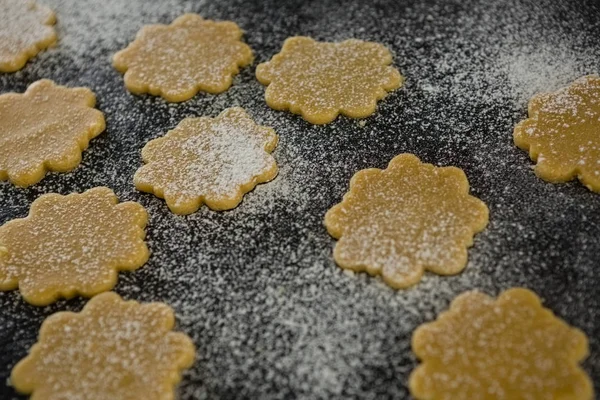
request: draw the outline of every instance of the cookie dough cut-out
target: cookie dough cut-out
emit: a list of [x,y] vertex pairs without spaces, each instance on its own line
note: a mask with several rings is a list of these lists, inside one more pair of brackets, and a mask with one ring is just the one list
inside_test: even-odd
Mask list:
[[106,128],[103,114],[94,108],[95,96],[88,88],[69,88],[56,85],[51,80],[41,80],[30,85],[24,94],[10,93],[0,95],[0,180],[9,180],[16,185],[25,187],[39,182],[48,171],[65,172],[71,171],[80,164],[82,151],[86,149],[90,140],[100,134]]
[[268,62],[258,65],[255,76],[261,83],[268,86],[265,95],[266,102],[272,108],[278,110],[286,110],[302,115],[304,119],[313,124],[325,124],[331,122],[340,114],[353,118],[364,118],[376,112],[376,103],[389,92],[400,87],[403,79],[398,70],[391,66],[392,56],[389,50],[381,44],[352,39],[337,43],[325,42],[318,42],[308,37],[293,37],[286,40],[280,53],[276,55]]
[[26,301],[34,305],[47,305],[61,297],[70,298],[79,295],[90,297],[113,288],[116,284],[118,271],[132,271],[142,266],[148,260],[149,252],[144,242],[147,213],[142,206],[134,202],[119,203],[113,191],[104,187],[97,187],[81,194],[75,193],[64,196],[57,194],[42,195],[32,203],[29,215],[25,218],[12,220],[0,227],[0,290],[5,291],[18,288]]
[[43,50],[55,44],[57,40],[57,36],[53,26],[56,21],[55,15],[52,10],[31,0],[0,0],[0,72],[14,72],[23,68],[27,61]]
[[529,118],[519,123],[514,129],[514,142],[520,148],[529,152],[531,159],[536,162],[535,173],[541,178],[550,182],[565,182],[577,178],[592,191],[600,193],[600,76],[586,76],[575,81],[569,86],[555,92],[538,95],[530,100],[528,110]]
[[476,290],[461,294],[452,301],[449,311],[441,313],[435,321],[420,326],[413,334],[412,347],[416,355],[423,363],[412,372],[409,381],[409,388],[414,398],[424,400],[519,399],[543,400],[548,399],[575,400],[593,400],[593,387],[590,379],[578,364],[588,356],[588,340],[583,332],[568,325],[543,306],[536,294],[526,289],[514,288],[504,291],[496,300]]
[[488,209],[483,202],[469,194],[469,183],[463,171],[454,167],[438,167],[423,163],[415,156],[410,154],[401,154],[392,159],[387,169],[365,169],[355,174],[350,182],[350,188],[341,202],[328,211],[325,217],[325,225],[329,233],[338,240],[334,252],[334,259],[340,267],[358,272],[365,271],[371,275],[381,275],[384,281],[393,288],[405,288],[419,282],[425,270],[444,275],[457,274],[465,268],[467,260],[467,248],[473,244],[473,236],[485,228],[488,221]]
[[182,333],[172,331],[175,321],[173,310],[164,303],[151,303],[141,304],[134,301],[124,301],[116,293],[108,292],[95,297],[88,302],[80,313],[59,312],[48,317],[41,326],[38,341],[31,349],[29,355],[20,361],[12,370],[11,383],[22,394],[32,394],[32,399],[73,399],[102,400],[107,399],[130,400],[136,399],[162,400],[175,398],[175,386],[180,382],[182,370],[192,366],[195,358],[195,348],[189,337]]
[[195,14],[184,14],[168,25],[151,25],[143,27],[129,46],[114,55],[113,66],[124,75],[125,87],[134,94],[148,93],[152,95],[159,96],[170,102],[180,102],[190,99],[200,91],[216,94],[226,91],[232,84],[233,76],[237,74],[240,68],[252,64],[253,56],[251,48],[241,41],[243,32],[235,23],[227,21],[221,22],[206,20]]
[[235,208],[242,200],[244,194],[252,190],[257,184],[271,181],[277,174],[277,165],[271,153],[277,145],[278,137],[273,129],[258,125],[250,118],[243,108],[235,107],[224,110],[218,117],[185,118],[178,126],[163,137],[151,141],[142,149],[142,157],[145,164],[135,173],[134,180],[136,188],[165,199],[172,212],[183,215],[196,212],[203,203],[213,210],[227,210]]

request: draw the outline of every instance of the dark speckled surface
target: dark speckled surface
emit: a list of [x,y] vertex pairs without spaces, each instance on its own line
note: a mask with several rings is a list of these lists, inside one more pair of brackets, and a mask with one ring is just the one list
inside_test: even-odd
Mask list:
[[[180,399],[409,398],[405,382],[416,361],[410,350],[410,335],[418,325],[435,317],[458,293],[476,288],[493,295],[511,286],[526,286],[536,291],[556,314],[585,331],[590,339],[590,356],[583,365],[599,389],[600,379],[600,198],[576,182],[554,186],[535,178],[528,155],[512,146],[512,126],[525,116],[527,98],[536,91],[554,89],[583,74],[598,72],[600,61],[600,7],[593,1],[460,0],[452,1],[237,1],[47,0],[58,15],[59,46],[33,59],[20,73],[0,75],[0,92],[21,91],[37,79],[50,78],[63,85],[90,87],[98,96],[98,108],[106,114],[107,131],[92,141],[80,167],[70,174],[52,174],[28,190],[0,183],[0,223],[25,215],[33,199],[46,192],[69,193],[100,185],[112,187],[122,200],[137,200],[151,212],[147,238],[153,255],[147,265],[133,273],[121,273],[115,290],[126,298],[169,303],[177,312],[179,328],[193,338],[199,351],[194,367],[185,373],[179,392]],[[466,171],[474,193],[490,207],[490,225],[476,239],[465,272],[452,278],[429,275],[418,285],[407,291],[393,291],[371,277],[345,275],[334,263],[330,255],[334,243],[322,226],[323,214],[345,194],[349,178],[361,168],[384,167],[393,156],[408,151],[433,164],[458,166]],[[275,127],[281,140],[274,154],[282,169],[276,181],[256,188],[234,211],[218,213],[203,209],[187,218],[172,215],[161,200],[134,190],[131,177],[141,162],[139,152],[145,143],[172,128],[185,116],[216,115],[224,108],[241,104],[259,123]],[[322,40],[339,40],[351,37],[382,42],[394,52],[395,63],[407,79],[405,86],[381,102],[377,113],[362,125],[343,117],[326,126],[313,127],[294,115],[270,110],[263,101],[264,88],[254,79],[255,66],[277,52],[286,36],[307,35]],[[200,94],[187,102],[170,106],[160,99],[132,96],[124,89],[121,76],[110,67],[110,56],[130,42],[141,25],[158,22],[167,23],[185,11],[195,11],[207,18],[234,20],[246,31],[245,39],[256,53],[256,64],[243,70],[228,92],[215,96]],[[0,399],[18,398],[5,382],[13,366],[34,342],[43,319],[57,310],[80,310],[85,301],[79,298],[40,308],[27,305],[15,291],[0,293]]]

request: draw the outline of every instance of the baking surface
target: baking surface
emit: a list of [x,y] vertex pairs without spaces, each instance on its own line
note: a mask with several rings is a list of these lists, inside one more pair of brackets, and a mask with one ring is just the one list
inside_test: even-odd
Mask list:
[[[324,2],[238,1],[44,0],[58,15],[59,46],[37,56],[20,72],[0,75],[0,92],[23,92],[30,83],[46,77],[62,85],[90,87],[97,95],[99,109],[106,114],[107,130],[91,142],[80,167],[69,174],[52,174],[33,187],[21,190],[8,183],[0,184],[0,223],[26,215],[32,201],[45,192],[68,193],[106,184],[122,199],[140,201],[149,211],[148,243],[153,255],[147,265],[134,273],[121,273],[115,290],[129,300],[164,301],[176,310],[179,328],[192,337],[197,347],[196,365],[186,373],[178,391],[181,399],[284,398],[409,398],[405,382],[417,362],[409,349],[412,330],[448,307],[449,301],[464,290],[481,289],[492,296],[509,287],[524,286],[536,291],[555,313],[590,336],[590,355],[583,365],[600,391],[600,197],[577,183],[554,185],[535,178],[528,155],[512,145],[512,127],[526,116],[526,101],[535,92],[556,89],[585,74],[600,72],[600,7],[593,1],[460,0],[437,2],[420,0]],[[461,167],[467,174],[474,194],[490,207],[490,223],[469,252],[469,264],[463,273],[449,278],[428,274],[413,289],[396,291],[363,274],[349,276],[334,264],[331,255],[334,243],[323,226],[323,214],[343,197],[351,175],[363,168],[384,166],[401,152],[412,152],[428,163]],[[162,200],[134,189],[131,177],[141,164],[140,150],[147,141],[162,135],[187,116],[214,115],[231,106],[243,106],[259,124],[272,126],[281,138],[274,155],[280,167],[279,177],[247,194],[238,209],[216,213],[205,208],[185,218],[171,214]],[[380,102],[377,113],[362,124],[343,117],[326,126],[313,126],[294,115],[269,109],[263,100],[264,88],[254,77],[255,66],[277,53],[286,37],[303,34],[321,40],[341,40],[352,37],[384,43],[394,54],[394,62],[406,78],[405,86]],[[120,74],[110,66],[110,55],[125,47],[143,24],[168,23],[184,12],[196,12],[210,19],[233,20],[246,31],[245,41],[255,50],[255,64],[241,71],[230,90],[217,96],[200,94],[185,103],[169,104],[158,98],[128,94]],[[5,383],[12,367],[35,341],[44,317],[60,310],[80,310],[85,302],[81,297],[42,308],[30,306],[14,291],[0,294],[0,399],[20,398]]]

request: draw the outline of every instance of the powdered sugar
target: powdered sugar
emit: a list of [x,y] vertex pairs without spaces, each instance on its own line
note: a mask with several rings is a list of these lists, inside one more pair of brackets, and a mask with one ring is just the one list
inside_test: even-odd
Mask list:
[[[260,175],[274,163],[274,159],[264,151],[267,139],[253,135],[251,130],[230,125],[227,121],[212,127],[209,133],[188,139],[183,146],[186,150],[195,154],[199,162],[189,165],[184,180],[190,184],[182,191],[193,195],[205,193],[216,193],[223,196],[231,196],[236,194],[240,187],[252,181],[256,176]],[[216,175],[211,171],[210,166],[220,165]]]
[[206,203],[209,207],[219,210],[234,208],[241,200],[243,195],[257,184],[272,180],[277,172],[276,162],[270,154],[277,142],[277,136],[273,130],[267,127],[256,125],[241,107],[227,109],[214,119],[204,118],[186,118],[173,130],[167,133],[165,137],[149,142],[142,151],[144,161],[148,163],[137,171],[134,180],[138,189],[154,193],[165,198],[168,205],[174,212],[188,214],[197,210],[202,203]]
[[[179,391],[181,399],[256,398],[407,398],[406,379],[416,364],[409,347],[412,331],[422,322],[433,319],[460,292],[476,288],[492,295],[509,286],[524,285],[534,289],[559,316],[588,333],[592,355],[584,366],[594,380],[600,379],[600,299],[594,295],[600,280],[597,258],[600,253],[600,206],[597,196],[579,184],[548,185],[533,174],[527,154],[512,145],[512,129],[524,117],[529,93],[556,89],[580,75],[598,72],[600,26],[597,9],[589,1],[511,0],[399,1],[299,2],[232,0],[213,2],[106,0],[46,1],[58,14],[59,47],[41,53],[20,73],[0,76],[0,90],[22,92],[29,83],[44,76],[61,84],[90,87],[97,95],[99,109],[106,114],[107,131],[92,141],[80,167],[70,174],[52,174],[25,191],[0,183],[0,222],[25,215],[32,200],[44,192],[66,193],[107,184],[124,200],[135,199],[149,210],[148,243],[153,255],[146,266],[131,274],[120,274],[117,290],[127,298],[164,301],[175,308],[181,330],[192,336],[199,352],[195,366],[184,377]],[[242,70],[228,91],[217,96],[200,94],[185,103],[171,104],[150,96],[133,96],[124,89],[122,77],[110,64],[111,56],[131,42],[141,26],[152,23],[169,23],[184,12],[197,12],[207,19],[235,21],[245,32],[245,41],[255,50],[256,65],[276,55],[287,36],[306,35],[322,41],[339,41],[352,38],[382,43],[393,52],[393,64],[406,78],[405,86],[379,102],[377,111],[363,126],[343,117],[328,125],[316,127],[291,114],[270,109],[264,102],[264,87],[255,80],[253,67]],[[334,242],[323,227],[324,213],[341,199],[354,172],[368,167],[384,168],[393,157],[404,152],[415,153],[425,162],[464,169],[474,194],[490,207],[490,226],[475,238],[466,269],[459,275],[443,278],[428,273],[413,289],[394,291],[366,274],[345,275],[331,257]],[[280,168],[278,178],[249,192],[235,210],[220,213],[204,208],[184,218],[172,214],[161,199],[134,190],[132,175],[142,165],[140,152],[144,144],[172,129],[186,117],[214,116],[230,106],[243,106],[258,124],[273,127],[281,139],[273,155]],[[42,319],[58,309],[79,309],[84,301],[60,302],[54,307],[39,309],[26,306],[15,292],[0,293],[0,376],[4,378],[34,342]],[[544,82],[524,78],[532,64],[548,80]],[[508,68],[512,60],[520,60],[517,67]]]

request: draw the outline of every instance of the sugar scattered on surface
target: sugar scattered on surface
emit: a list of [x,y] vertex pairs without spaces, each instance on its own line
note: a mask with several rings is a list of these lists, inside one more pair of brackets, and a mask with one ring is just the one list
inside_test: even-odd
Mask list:
[[[578,184],[547,185],[533,175],[528,155],[512,146],[512,128],[524,117],[528,94],[560,88],[570,78],[599,71],[600,10],[590,1],[469,0],[432,3],[427,1],[315,2],[311,3],[235,0],[196,3],[189,1],[141,2],[129,0],[87,1],[47,0],[47,4],[58,12],[59,47],[42,53],[18,74],[0,75],[1,91],[23,91],[30,82],[45,77],[70,86],[88,86],[97,94],[99,108],[106,114],[107,131],[91,143],[78,170],[70,174],[52,174],[27,191],[0,183],[0,223],[25,214],[32,200],[49,191],[65,193],[100,185],[110,185],[122,200],[139,200],[150,212],[148,238],[152,256],[147,266],[131,274],[121,274],[117,291],[129,298],[164,301],[175,308],[181,329],[192,336],[198,348],[198,362],[185,376],[179,391],[181,399],[254,398],[407,398],[406,379],[416,364],[410,349],[410,336],[417,325],[432,319],[459,293],[476,287],[492,295],[510,286],[525,285],[537,291],[551,309],[590,336],[591,355],[584,366],[596,382],[600,377],[600,301],[594,294],[600,280],[598,267],[600,211],[597,196]],[[198,95],[186,103],[167,104],[159,98],[130,96],[124,88],[121,75],[110,66],[110,57],[131,41],[142,25],[168,22],[189,10],[215,20],[233,20],[246,31],[245,41],[254,49],[257,63],[269,60],[288,36],[307,35],[319,40],[338,41],[353,37],[382,43],[394,53],[394,64],[406,78],[405,86],[384,99],[364,127],[343,117],[326,126],[313,127],[294,115],[269,109],[264,102],[264,87],[254,79],[252,66],[239,73],[231,89],[219,96]],[[344,274],[330,258],[334,242],[323,228],[323,215],[347,191],[349,178],[360,169],[386,166],[390,159],[403,152],[416,153],[424,162],[458,166],[466,172],[474,194],[490,206],[490,226],[476,238],[464,273],[451,277],[425,276],[419,285],[404,291],[393,291],[373,277]],[[214,115],[231,106],[243,106],[258,124],[274,127],[281,140],[273,154],[280,167],[279,177],[247,194],[238,209],[218,214],[205,208],[185,218],[170,214],[162,200],[134,190],[131,176],[141,164],[140,150],[146,142],[173,128],[186,116]],[[0,293],[0,351],[1,378],[34,342],[42,318],[59,309],[79,309],[84,301],[63,302],[43,309],[28,307],[15,292]],[[528,71],[537,69],[548,81],[540,81]],[[5,397],[12,398],[13,392],[3,386]]]

